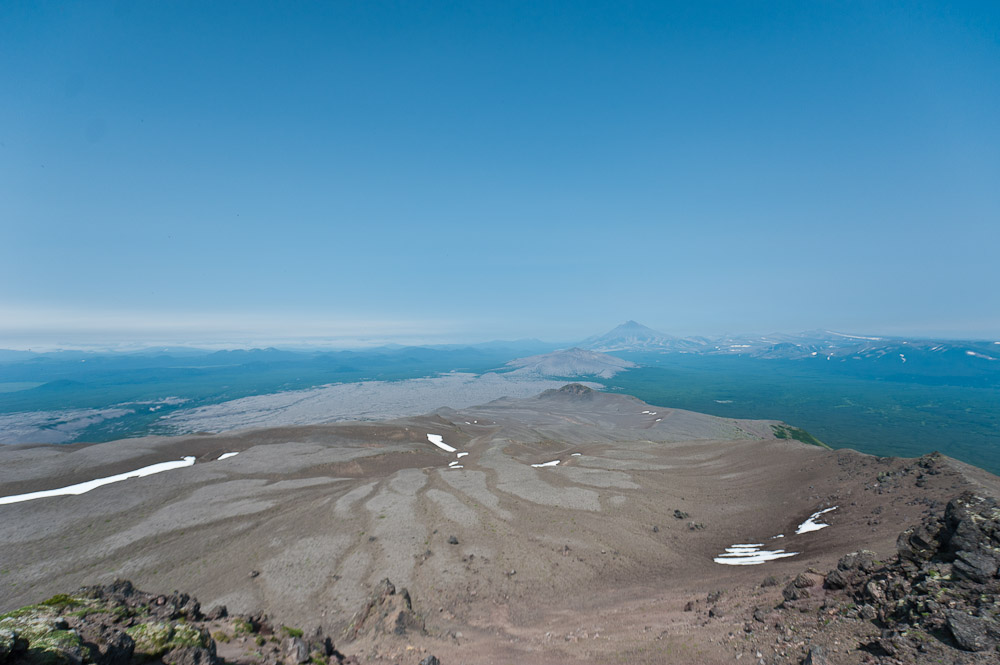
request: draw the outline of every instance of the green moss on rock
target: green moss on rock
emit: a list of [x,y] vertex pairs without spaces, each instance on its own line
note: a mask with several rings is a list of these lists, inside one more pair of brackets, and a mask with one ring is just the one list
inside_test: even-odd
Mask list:
[[66,594],[58,594],[40,603],[40,605],[55,608],[59,611],[65,610],[66,608],[75,607],[87,604],[87,600],[82,598],[77,597]]
[[23,608],[0,616],[0,633],[11,637],[11,648],[16,640],[26,641],[26,653],[28,662],[38,665],[60,665],[82,661],[87,654],[80,636],[74,630],[69,630],[65,620],[61,619],[51,607],[44,605],[37,605]]
[[252,634],[254,631],[253,625],[249,622],[240,618],[235,618],[232,623],[235,635],[239,636],[244,635]]
[[207,647],[211,638],[198,629],[181,623],[158,622],[135,625],[125,630],[135,643],[135,654],[141,658],[157,658],[174,649],[186,647]]

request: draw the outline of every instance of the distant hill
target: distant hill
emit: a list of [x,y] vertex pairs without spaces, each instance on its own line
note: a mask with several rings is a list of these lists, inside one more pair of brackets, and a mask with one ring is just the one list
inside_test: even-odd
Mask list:
[[638,367],[635,363],[605,354],[574,347],[570,349],[518,359],[509,362],[505,365],[514,369],[513,374],[530,374],[540,376],[559,377],[597,376],[608,379],[623,370]]

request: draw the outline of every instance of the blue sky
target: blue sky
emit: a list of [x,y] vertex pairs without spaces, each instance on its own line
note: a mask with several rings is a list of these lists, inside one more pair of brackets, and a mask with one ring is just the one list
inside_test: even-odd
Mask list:
[[364,3],[0,3],[0,345],[111,340],[226,341],[312,336],[470,340],[527,336],[575,340],[632,318],[673,334],[831,329],[878,333],[994,337],[1000,335],[1000,8],[996,3],[836,2]]

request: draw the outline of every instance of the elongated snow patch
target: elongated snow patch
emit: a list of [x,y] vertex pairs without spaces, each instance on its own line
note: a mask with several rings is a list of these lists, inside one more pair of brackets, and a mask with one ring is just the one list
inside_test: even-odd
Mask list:
[[36,499],[68,495],[77,495],[85,493],[102,486],[123,481],[127,479],[147,476],[174,469],[194,465],[196,457],[188,456],[176,461],[164,462],[141,468],[137,470],[84,482],[60,488],[4,497],[0,497],[0,505],[22,502]]
[[458,453],[457,453],[456,457],[460,459],[465,456],[469,454],[468,452],[460,452]]
[[443,436],[436,434],[427,434],[427,437],[430,442],[441,449],[451,453],[457,452],[455,448],[448,445],[443,442]]
[[224,453],[217,458],[217,461],[228,459],[235,456],[239,454],[239,452],[226,452],[228,453]]
[[777,559],[795,556],[799,552],[787,552],[783,550],[762,550],[763,544],[757,543],[755,544],[738,544],[725,548],[725,552],[712,560],[716,563],[726,565],[757,565]]
[[544,463],[532,464],[531,466],[536,468],[549,467],[557,466],[559,464],[559,460],[555,460],[548,462]]
[[816,521],[819,516],[825,513],[835,510],[838,506],[834,506],[814,513],[796,529],[796,535],[819,530],[828,527],[828,524],[821,523]]

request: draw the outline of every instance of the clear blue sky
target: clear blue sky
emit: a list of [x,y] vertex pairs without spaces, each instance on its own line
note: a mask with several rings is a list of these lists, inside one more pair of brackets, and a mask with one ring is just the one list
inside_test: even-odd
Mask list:
[[0,347],[24,340],[143,338],[195,339],[311,335],[574,339],[602,331],[628,318],[677,334],[813,329],[994,337],[1000,328],[1000,4],[892,2],[666,2],[599,3],[255,2],[0,2]]

